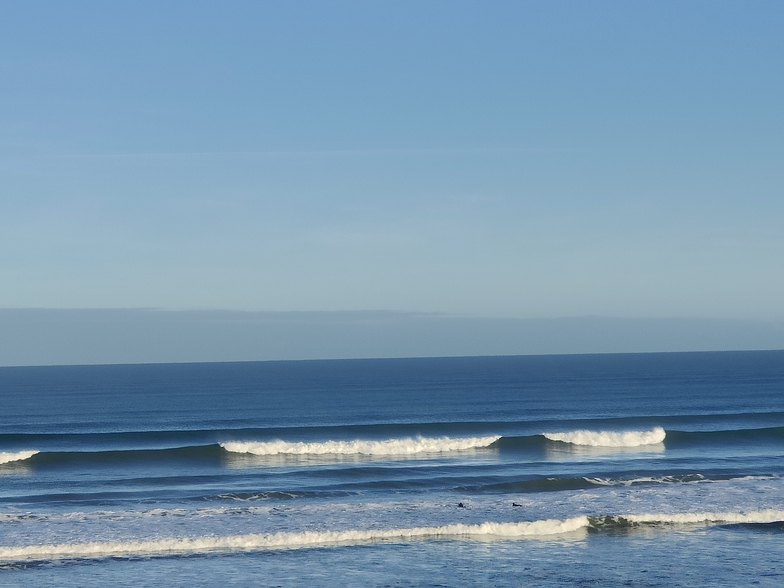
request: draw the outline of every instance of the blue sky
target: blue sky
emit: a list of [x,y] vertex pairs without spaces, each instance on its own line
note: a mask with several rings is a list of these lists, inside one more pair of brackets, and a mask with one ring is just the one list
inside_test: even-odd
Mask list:
[[0,308],[154,308],[178,310],[309,311],[381,310],[524,319],[584,316],[784,320],[784,4],[777,2],[210,2],[2,2],[0,15]]

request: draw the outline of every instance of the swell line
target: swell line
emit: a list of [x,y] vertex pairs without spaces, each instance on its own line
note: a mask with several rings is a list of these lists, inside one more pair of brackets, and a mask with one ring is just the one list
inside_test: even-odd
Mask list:
[[[117,465],[133,462],[158,462],[192,460],[219,460],[222,454],[222,449],[216,444],[211,445],[194,446],[160,449],[144,449],[93,451],[44,451],[34,450],[22,451],[11,454],[15,456],[15,461],[23,461],[33,466],[94,465]],[[5,454],[0,453],[0,459]]]
[[677,431],[655,427],[647,430],[574,430],[518,436],[485,435],[479,436],[411,436],[382,439],[331,439],[316,441],[289,441],[280,439],[240,441],[236,440],[170,447],[146,447],[48,451],[43,446],[23,447],[18,450],[0,452],[0,465],[23,463],[35,466],[55,466],[67,464],[116,464],[132,462],[153,462],[206,460],[216,462],[229,456],[306,457],[348,456],[400,458],[455,453],[483,449],[493,449],[503,452],[536,452],[552,450],[574,452],[589,451],[660,451],[701,446],[715,447],[755,444],[779,444],[784,442],[784,427],[706,431]]
[[490,447],[501,437],[494,435],[482,437],[409,437],[380,440],[330,440],[318,442],[293,442],[280,440],[266,441],[229,441],[211,444],[168,448],[114,449],[99,451],[50,451],[28,450],[4,453],[0,453],[0,464],[25,460],[33,466],[90,465],[115,465],[132,462],[179,462],[187,460],[216,461],[232,455],[237,456],[248,454],[256,456],[286,457],[333,456],[403,457],[466,451]]
[[617,477],[587,476],[561,477],[538,477],[529,479],[492,482],[483,484],[458,486],[454,489],[461,492],[482,493],[506,493],[520,494],[554,492],[577,490],[585,490],[600,487],[665,486],[681,484],[694,484],[736,480],[772,480],[778,477],[774,475],[753,475],[742,473],[733,474],[709,473],[656,472],[648,474]]

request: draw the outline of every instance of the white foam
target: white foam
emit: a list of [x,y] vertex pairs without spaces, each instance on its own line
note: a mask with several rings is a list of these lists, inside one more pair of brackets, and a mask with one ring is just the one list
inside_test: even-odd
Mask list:
[[593,484],[600,486],[631,486],[637,484],[659,484],[690,483],[700,483],[712,481],[701,474],[693,474],[685,476],[675,476],[671,475],[657,476],[644,476],[635,478],[623,479],[616,479],[593,477],[584,477],[583,479]]
[[40,452],[36,450],[25,450],[27,451],[9,452],[0,452],[0,464],[10,463],[13,462],[26,460]]
[[448,437],[430,438],[425,437],[397,438],[382,440],[356,440],[342,441],[332,440],[321,442],[290,442],[279,440],[264,442],[226,442],[219,444],[226,450],[231,452],[270,456],[275,455],[358,455],[381,456],[404,456],[428,453],[440,453],[467,450],[486,447],[498,440],[501,436],[486,436],[482,437],[452,438]]
[[635,523],[657,524],[726,524],[749,523],[768,523],[784,521],[784,510],[767,509],[758,511],[743,512],[706,512],[663,514],[648,514],[624,515],[622,518]]
[[284,532],[267,535],[256,534],[216,537],[173,538],[144,541],[126,541],[5,546],[0,547],[0,561],[15,561],[44,560],[71,558],[94,558],[184,554],[220,551],[251,551],[299,548],[335,545],[349,545],[382,541],[400,541],[455,538],[494,539],[536,538],[571,533],[587,527],[589,522],[587,517],[582,516],[563,520],[542,520],[530,522],[499,523],[489,522],[475,525],[457,524],[435,527],[423,527],[390,529],[330,531]]
[[603,447],[634,447],[657,444],[664,441],[666,434],[663,428],[656,426],[653,430],[641,431],[600,431],[578,430],[569,432],[549,433],[542,433],[543,436],[549,440],[584,446]]

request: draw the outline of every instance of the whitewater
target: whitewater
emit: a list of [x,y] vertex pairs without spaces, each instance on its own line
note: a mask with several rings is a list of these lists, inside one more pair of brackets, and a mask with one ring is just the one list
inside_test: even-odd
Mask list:
[[784,352],[610,355],[121,366],[89,366],[0,369],[3,409],[0,425],[0,586],[96,586],[115,585],[167,586],[232,585],[382,586],[471,585],[514,586],[645,585],[782,586],[784,576]]
[[0,452],[0,464],[5,464],[19,461],[23,461],[40,452],[36,450],[22,450],[24,451],[8,452]]
[[666,432],[661,426],[645,431],[599,431],[581,430],[556,433],[543,433],[544,437],[552,441],[556,441],[578,445],[597,447],[636,447],[661,443],[666,439]]
[[59,559],[181,555],[211,552],[227,552],[309,548],[341,545],[346,546],[377,542],[399,542],[454,539],[477,540],[545,539],[591,529],[615,528],[620,529],[632,526],[681,525],[759,524],[784,523],[784,510],[766,510],[747,513],[697,513],[594,516],[579,516],[563,520],[545,520],[525,522],[487,522],[473,525],[457,524],[432,527],[328,531],[283,532],[270,535],[256,534],[217,537],[173,538],[124,542],[97,542],[31,545],[15,547],[0,547],[0,561],[18,562],[22,561]]
[[453,438],[446,437],[434,438],[426,438],[422,437],[379,440],[356,440],[342,441],[330,440],[322,442],[288,442],[281,440],[265,442],[227,442],[219,444],[228,451],[238,453],[247,453],[257,455],[353,455],[357,454],[375,456],[407,456],[426,453],[441,453],[474,449],[487,447],[498,440],[501,436],[485,436],[487,437]]

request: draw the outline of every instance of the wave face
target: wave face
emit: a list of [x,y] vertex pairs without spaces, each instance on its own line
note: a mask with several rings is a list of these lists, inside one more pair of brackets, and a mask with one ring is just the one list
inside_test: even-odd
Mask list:
[[596,529],[617,527],[616,528],[643,526],[670,525],[717,525],[726,524],[733,525],[778,523],[784,521],[784,510],[770,509],[746,512],[697,512],[662,514],[634,514],[619,516],[595,517],[589,517],[591,527]]
[[553,433],[543,433],[542,435],[549,440],[583,446],[602,447],[635,447],[658,444],[663,442],[666,436],[665,430],[659,426],[650,430],[642,431],[600,431],[578,430],[569,432]]
[[333,440],[321,442],[290,442],[279,440],[264,442],[225,442],[220,444],[225,450],[235,453],[243,453],[264,456],[289,455],[300,456],[327,455],[407,456],[422,454],[434,454],[485,448],[499,440],[501,436],[487,436],[483,437],[454,438],[446,437],[433,438],[419,437],[378,440],[353,440],[345,441]]
[[22,461],[28,459],[33,456],[40,452],[36,450],[24,450],[26,451],[8,452],[0,452],[0,464],[13,463],[11,462]]

